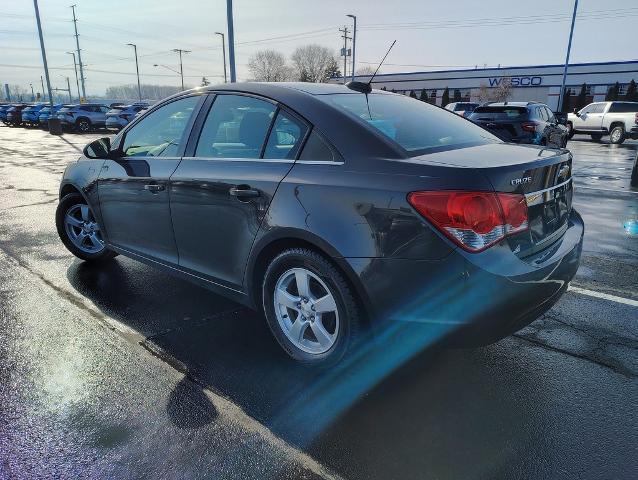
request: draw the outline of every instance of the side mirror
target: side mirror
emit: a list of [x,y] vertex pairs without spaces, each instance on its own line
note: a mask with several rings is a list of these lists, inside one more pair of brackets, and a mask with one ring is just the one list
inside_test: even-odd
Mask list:
[[84,148],[83,152],[86,157],[92,159],[105,159],[110,158],[111,150],[110,137],[104,137],[94,141],[90,143]]
[[580,114],[578,109],[576,107],[575,109],[574,107],[573,112],[577,117],[580,117]]

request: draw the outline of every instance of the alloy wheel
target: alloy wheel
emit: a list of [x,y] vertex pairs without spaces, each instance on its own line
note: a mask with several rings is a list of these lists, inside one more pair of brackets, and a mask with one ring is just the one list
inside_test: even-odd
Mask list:
[[275,313],[280,327],[288,339],[292,342],[294,346],[305,352],[313,354],[323,354],[332,348],[336,341],[339,331],[339,312],[334,296],[322,279],[308,269],[302,268],[293,268],[281,274],[275,286],[274,299]]
[[104,249],[105,245],[101,235],[100,228],[87,204],[77,204],[70,207],[65,214],[64,220],[65,230],[69,239],[77,248],[86,253],[98,253]]
[[612,131],[611,135],[610,140],[612,143],[617,143],[620,139],[622,134],[620,128],[616,128]]

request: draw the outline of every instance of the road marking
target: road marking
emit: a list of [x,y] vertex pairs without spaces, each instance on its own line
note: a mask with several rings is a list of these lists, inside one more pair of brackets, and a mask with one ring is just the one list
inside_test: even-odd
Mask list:
[[638,194],[638,191],[626,190],[616,190],[603,188],[584,186],[580,185],[577,183],[575,183],[574,187],[576,191],[577,190],[585,189],[603,191],[617,193],[625,193]]
[[583,295],[589,296],[619,303],[631,306],[638,307],[638,301],[604,293],[585,289],[578,287],[573,286],[569,285],[569,290]]

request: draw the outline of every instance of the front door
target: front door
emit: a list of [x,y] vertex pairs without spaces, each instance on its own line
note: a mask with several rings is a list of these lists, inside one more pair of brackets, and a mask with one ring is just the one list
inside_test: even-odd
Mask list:
[[307,125],[291,113],[281,109],[273,102],[252,96],[236,94],[217,94],[203,124],[199,137],[190,139],[189,151],[171,178],[170,186],[171,208],[180,266],[209,278],[229,288],[241,288],[247,259],[255,237],[279,184],[292,167],[308,129]]
[[108,243],[141,255],[169,263],[178,264],[177,253],[170,215],[168,181],[180,162],[193,114],[204,97],[200,95],[193,95],[175,100],[148,114],[126,131],[118,149],[118,158],[105,161],[98,180],[98,193],[102,220]]

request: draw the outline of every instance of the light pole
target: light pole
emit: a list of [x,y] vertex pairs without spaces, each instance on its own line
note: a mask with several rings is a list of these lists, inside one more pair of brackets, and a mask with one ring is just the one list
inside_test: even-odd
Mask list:
[[233,17],[233,13],[232,0],[227,0],[227,20],[228,40],[230,75],[230,79],[231,83],[235,83],[236,81],[235,56],[234,47],[234,36]]
[[46,98],[44,84],[43,76],[41,74],[41,78],[42,92],[43,100],[47,99]]
[[562,110],[566,78],[568,67],[573,34],[577,12],[578,4],[578,0],[575,0],[571,25],[566,57],[563,74],[562,81],[557,110],[558,111]]
[[32,94],[32,101],[35,102],[35,95],[33,87],[33,85],[34,84],[30,83],[30,86]]
[[141,88],[139,72],[138,59],[137,52],[137,48],[136,44],[131,43],[127,43],[128,46],[132,46],[134,49],[136,68],[137,77],[138,91],[138,97],[140,102],[142,101]]
[[[37,0],[34,0],[34,6],[41,50],[42,57],[44,69],[47,85],[47,89],[49,97],[49,101],[52,112],[53,110],[53,103],[50,80],[49,75],[46,54],[42,32],[38,5]],[[49,130],[51,134],[61,134],[59,123],[53,122],[49,122]]]
[[78,95],[78,102],[81,102],[80,88],[79,84],[77,67],[75,53],[73,52],[65,52],[68,54],[72,55],[73,57],[74,66],[76,83]]
[[77,19],[75,13],[75,9],[76,5],[75,4],[71,6],[73,13],[73,20],[76,40],[76,44],[78,57],[78,63],[80,71],[80,76],[82,88],[82,97],[80,100],[81,103],[83,98],[85,101],[86,99],[85,80],[83,67],[81,55],[81,51],[79,43],[79,35],[77,29]]
[[224,73],[224,83],[228,83],[227,82],[226,59],[225,38],[224,34],[220,32],[215,32],[215,34],[220,35],[222,40],[223,59]]
[[185,53],[189,53],[191,52],[187,50],[177,49],[173,49],[173,51],[178,53],[179,55],[180,69],[181,82],[181,86],[182,92],[185,88],[184,87],[183,66],[182,59],[182,54]]
[[356,80],[355,79],[355,65],[356,45],[357,23],[357,18],[355,15],[349,14],[346,16],[352,18],[354,23],[353,27],[352,48],[352,81]]

